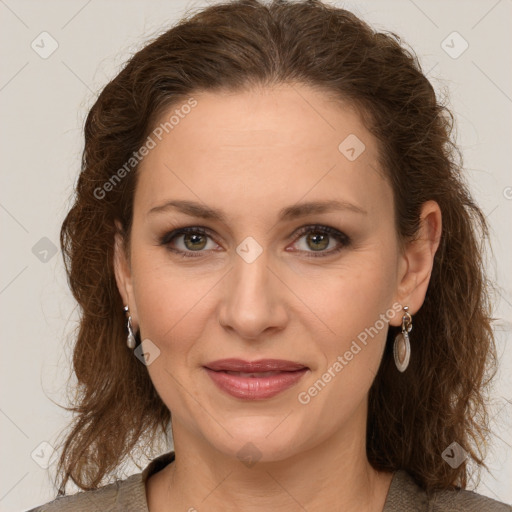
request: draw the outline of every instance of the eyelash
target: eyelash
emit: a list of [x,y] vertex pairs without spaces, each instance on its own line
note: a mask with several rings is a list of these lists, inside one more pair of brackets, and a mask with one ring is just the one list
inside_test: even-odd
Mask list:
[[[318,225],[310,225],[299,228],[297,235],[297,240],[307,233],[311,232],[330,235],[341,243],[339,247],[325,252],[313,253],[306,256],[315,258],[320,257],[326,257],[339,252],[344,248],[351,244],[351,239],[343,233],[335,229],[328,226]],[[170,247],[170,244],[173,239],[184,234],[199,234],[205,236],[211,237],[210,231],[201,227],[196,226],[194,227],[187,227],[176,229],[164,235],[160,240],[160,245],[166,246],[168,250],[184,257],[200,257],[206,251],[184,251]],[[189,253],[197,252],[198,255],[191,254]],[[299,251],[308,253],[310,251]]]

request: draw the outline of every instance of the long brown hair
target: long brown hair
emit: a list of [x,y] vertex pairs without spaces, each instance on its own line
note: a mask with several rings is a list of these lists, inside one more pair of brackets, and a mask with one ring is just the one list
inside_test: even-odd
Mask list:
[[[64,441],[57,471],[61,478],[59,494],[64,494],[69,478],[84,490],[96,488],[145,442],[150,451],[164,436],[172,416],[154,388],[146,369],[126,347],[126,323],[113,269],[115,221],[120,220],[125,237],[129,237],[138,166],[126,167],[121,179],[112,182],[113,175],[137,153],[165,111],[199,91],[243,90],[251,87],[287,83],[304,84],[356,106],[369,131],[379,140],[381,167],[393,187],[397,234],[402,244],[417,235],[421,205],[431,199],[439,203],[443,218],[443,231],[424,304],[414,317],[413,348],[409,371],[399,375],[394,367],[391,347],[396,328],[390,328],[381,367],[370,390],[367,429],[367,457],[375,468],[386,470],[406,469],[424,489],[466,487],[470,465],[482,466],[488,425],[485,390],[497,367],[489,297],[492,289],[484,274],[484,246],[479,241],[489,239],[485,216],[473,201],[462,174],[462,157],[452,141],[453,117],[422,72],[416,56],[394,34],[377,32],[350,12],[317,1],[261,3],[255,0],[242,0],[213,5],[183,20],[136,52],[124,68],[103,90],[88,114],[85,126],[85,145],[74,203],[62,225],[61,244],[70,286],[82,313],[73,355],[73,366],[78,382],[70,409],[76,414]],[[442,452],[456,441],[470,456],[454,469],[442,459]]]

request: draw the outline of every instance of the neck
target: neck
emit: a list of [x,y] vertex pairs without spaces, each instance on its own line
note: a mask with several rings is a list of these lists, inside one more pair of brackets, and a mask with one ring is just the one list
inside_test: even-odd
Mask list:
[[338,510],[342,503],[344,512],[382,511],[393,474],[378,472],[370,465],[366,456],[364,429],[355,429],[361,422],[354,423],[354,428],[347,427],[327,438],[309,450],[301,451],[283,460],[259,462],[248,466],[237,459],[218,451],[186,429],[178,421],[172,424],[175,447],[175,461],[157,474],[148,488],[148,502],[151,512],[172,512],[176,510],[203,510],[228,512],[235,511],[258,512],[278,509],[284,512],[302,510]]

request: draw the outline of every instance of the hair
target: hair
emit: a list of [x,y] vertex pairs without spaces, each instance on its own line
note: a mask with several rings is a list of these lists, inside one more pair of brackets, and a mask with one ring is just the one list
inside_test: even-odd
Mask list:
[[[60,239],[69,285],[80,309],[79,328],[73,350],[73,369],[77,379],[73,406],[65,408],[75,413],[58,462],[57,474],[61,476],[59,495],[63,495],[69,478],[83,490],[96,489],[145,439],[150,447],[166,433],[172,415],[158,394],[146,369],[126,346],[126,320],[115,278],[113,258],[117,219],[128,248],[138,165],[99,199],[97,191],[139,150],[164,113],[197,92],[237,92],[283,84],[303,84],[357,108],[363,122],[379,145],[379,165],[392,186],[397,238],[402,245],[418,236],[421,206],[430,199],[438,203],[442,213],[443,229],[424,303],[413,319],[412,352],[408,371],[398,374],[393,362],[392,343],[399,328],[390,326],[381,365],[369,392],[366,442],[367,458],[375,469],[387,471],[405,469],[424,490],[466,487],[471,468],[483,468],[488,431],[487,390],[497,366],[489,296],[492,285],[484,273],[484,248],[489,235],[485,217],[473,200],[462,173],[462,157],[452,138],[454,120],[449,108],[438,99],[416,56],[395,33],[376,31],[352,13],[317,0],[300,2],[241,0],[216,4],[186,17],[135,53],[116,77],[105,86],[89,112],[85,124],[85,145],[73,204],[62,225]],[[443,460],[442,452],[455,440],[469,456],[455,469]]]

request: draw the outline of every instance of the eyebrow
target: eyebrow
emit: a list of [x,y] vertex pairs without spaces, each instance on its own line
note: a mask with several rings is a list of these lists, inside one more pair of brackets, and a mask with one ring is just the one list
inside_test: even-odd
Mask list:
[[[333,200],[317,201],[301,203],[286,207],[280,210],[278,216],[278,221],[286,221],[312,214],[317,214],[340,210],[346,210],[365,215],[367,215],[367,211],[356,205],[345,201]],[[183,200],[171,200],[161,205],[153,207],[149,210],[148,215],[158,213],[166,212],[174,209],[191,216],[205,219],[216,220],[225,224],[227,217],[221,210],[207,206],[201,203]]]

